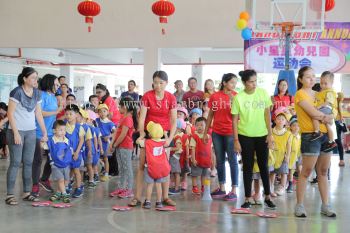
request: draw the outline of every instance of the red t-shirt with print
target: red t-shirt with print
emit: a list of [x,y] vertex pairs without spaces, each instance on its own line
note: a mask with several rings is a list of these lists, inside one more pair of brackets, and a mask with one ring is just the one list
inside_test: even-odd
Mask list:
[[213,111],[213,124],[212,128],[213,132],[214,132],[220,135],[233,135],[232,117],[231,110],[231,101],[233,101],[233,97],[238,93],[234,91],[232,91],[230,95],[224,93],[224,91],[219,91],[213,94],[212,94],[210,98],[208,103],[208,107]]
[[176,99],[174,95],[169,92],[165,91],[164,93],[164,97],[161,101],[156,99],[156,95],[154,90],[153,90],[146,92],[142,98],[141,104],[147,108],[147,111],[144,128],[146,129],[148,122],[152,121],[156,123],[158,123],[162,126],[164,131],[169,131],[171,127],[170,124],[170,113],[172,109],[176,109],[177,105]]
[[128,116],[124,117],[124,116],[120,119],[120,123],[117,129],[116,134],[116,139],[119,137],[122,131],[123,126],[124,126],[128,127],[128,131],[124,139],[120,144],[118,147],[118,148],[129,149],[133,149],[133,143],[132,136],[134,131],[134,127],[133,120],[131,116]]

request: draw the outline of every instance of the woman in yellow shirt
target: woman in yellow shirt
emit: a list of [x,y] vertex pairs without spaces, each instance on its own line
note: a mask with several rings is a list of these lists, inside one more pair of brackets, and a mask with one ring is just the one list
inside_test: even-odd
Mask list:
[[327,115],[317,110],[316,107],[315,93],[312,89],[316,80],[314,70],[310,67],[307,66],[300,69],[298,73],[298,90],[295,97],[295,108],[297,115],[300,128],[301,136],[302,170],[297,185],[297,203],[295,207],[295,217],[306,217],[306,212],[303,203],[307,180],[315,166],[318,174],[318,185],[322,202],[321,213],[326,216],[335,218],[336,214],[330,207],[328,199],[328,190],[327,171],[330,165],[330,152],[324,152],[324,144],[328,141],[327,130],[324,124],[320,124],[320,130],[324,135],[319,139],[314,141],[310,141],[314,128],[312,123],[312,119],[320,120],[323,123],[330,123],[333,119],[332,115]]

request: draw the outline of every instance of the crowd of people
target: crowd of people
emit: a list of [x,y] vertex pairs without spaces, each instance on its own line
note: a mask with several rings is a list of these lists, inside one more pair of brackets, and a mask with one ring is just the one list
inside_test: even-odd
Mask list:
[[[345,166],[341,135],[344,125],[340,107],[343,95],[334,91],[332,86],[334,75],[326,70],[320,77],[320,91],[313,91],[316,80],[314,70],[310,67],[302,67],[297,74],[298,90],[294,96],[288,93],[288,82],[282,78],[277,82],[278,94],[271,97],[264,89],[257,87],[257,73],[253,70],[245,70],[238,73],[245,88],[239,94],[235,90],[238,78],[234,73],[224,74],[217,90],[212,79],[205,80],[204,91],[199,90],[195,76],[188,79],[189,91],[185,92],[183,83],[180,79],[174,83],[176,92],[172,94],[165,90],[168,83],[168,74],[163,71],[156,71],[153,76],[153,89],[140,96],[135,90],[136,84],[134,80],[128,81],[128,91],[121,94],[120,98],[113,98],[104,84],[97,84],[94,95],[90,96],[88,102],[79,107],[76,97],[65,81],[65,77],[46,74],[38,82],[38,73],[32,67],[25,67],[18,77],[18,86],[11,91],[8,105],[0,102],[0,135],[2,156],[10,160],[7,172],[7,195],[5,201],[7,205],[18,205],[14,190],[18,170],[22,162],[23,201],[39,202],[40,187],[51,193],[49,200],[68,203],[74,198],[82,198],[85,188],[94,189],[98,182],[108,182],[110,175],[118,174],[116,188],[109,196],[123,198],[132,198],[129,205],[133,207],[151,208],[152,191],[154,182],[156,187],[156,208],[177,205],[168,195],[176,195],[189,189],[195,195],[202,195],[207,179],[217,176],[218,186],[211,193],[212,198],[230,201],[236,200],[239,183],[239,157],[242,164],[244,193],[245,197],[241,208],[249,208],[253,205],[263,205],[267,208],[276,209],[273,198],[295,192],[294,182],[297,178],[295,216],[307,217],[303,202],[308,179],[315,168],[322,203],[321,213],[329,217],[335,217],[336,213],[332,210],[328,195],[328,182],[331,152],[337,147],[340,157],[339,166]],[[226,190],[226,160],[229,165],[231,188]],[[139,155],[137,170],[133,170],[132,161],[135,154]],[[143,183],[147,184],[146,199],[142,202]],[[263,187],[263,203],[261,199],[260,179]],[[332,128],[335,122],[337,135],[333,134]],[[55,191],[50,181],[55,182]],[[192,179],[189,186],[188,175]],[[46,161],[42,167],[43,157]]]

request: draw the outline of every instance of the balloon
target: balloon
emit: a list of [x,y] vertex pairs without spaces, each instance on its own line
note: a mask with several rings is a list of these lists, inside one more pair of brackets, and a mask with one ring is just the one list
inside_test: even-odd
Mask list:
[[242,19],[246,20],[247,22],[250,18],[250,16],[248,12],[244,11],[242,13],[241,11],[239,18]]
[[247,27],[247,21],[243,19],[239,19],[236,24],[236,27],[240,30],[242,30]]
[[250,28],[246,28],[242,30],[241,35],[244,40],[250,40],[252,36],[252,30]]

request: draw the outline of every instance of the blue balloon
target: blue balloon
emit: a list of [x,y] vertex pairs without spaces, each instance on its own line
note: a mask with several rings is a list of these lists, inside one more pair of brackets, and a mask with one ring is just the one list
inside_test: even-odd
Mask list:
[[245,40],[250,40],[252,36],[252,31],[251,29],[247,27],[248,28],[243,29],[241,33],[242,38]]

